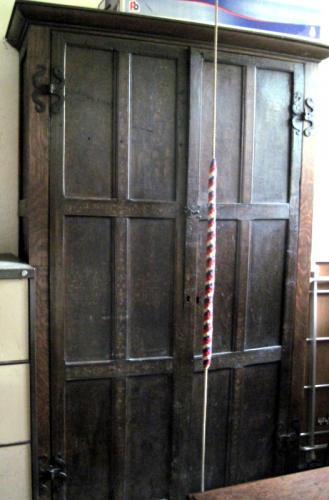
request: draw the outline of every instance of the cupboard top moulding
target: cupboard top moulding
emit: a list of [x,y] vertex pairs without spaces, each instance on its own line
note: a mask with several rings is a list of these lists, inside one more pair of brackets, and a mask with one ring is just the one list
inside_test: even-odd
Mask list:
[[[13,47],[20,49],[27,31],[30,25],[46,25],[53,28],[85,29],[99,33],[110,33],[117,36],[124,32],[126,38],[129,34],[132,38],[159,40],[164,42],[194,46],[213,47],[213,26],[174,20],[122,13],[116,13],[94,9],[77,7],[64,6],[24,0],[18,0],[15,4],[6,36],[8,41]],[[293,38],[287,36],[249,31],[227,27],[220,27],[218,41],[221,50],[240,52],[266,53],[267,56],[283,56],[318,62],[329,57],[329,46],[316,42]]]

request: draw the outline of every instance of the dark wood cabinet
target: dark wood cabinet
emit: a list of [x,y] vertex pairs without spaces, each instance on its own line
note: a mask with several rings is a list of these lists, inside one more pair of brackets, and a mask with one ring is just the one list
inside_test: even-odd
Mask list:
[[[212,27],[31,2],[17,1],[7,35],[9,42],[20,50],[21,80],[21,242],[21,254],[37,271],[37,393],[39,453],[52,457],[60,453],[66,464],[67,481],[59,492],[49,486],[43,498],[78,500],[180,500],[200,488],[202,385],[201,339],[205,252],[207,173],[211,154],[212,80]],[[293,471],[297,468],[298,448],[288,445],[301,413],[306,334],[311,235],[314,135],[302,132],[312,124],[303,121],[304,99],[314,96],[317,62],[329,55],[329,49],[319,44],[221,28],[219,32],[218,75],[217,157],[219,167],[214,352],[209,378],[209,413],[207,435],[206,489],[215,488]]]

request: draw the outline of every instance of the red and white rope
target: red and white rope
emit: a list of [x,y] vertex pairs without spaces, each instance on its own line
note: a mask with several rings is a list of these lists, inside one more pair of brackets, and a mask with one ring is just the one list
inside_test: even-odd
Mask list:
[[204,301],[203,332],[203,364],[205,369],[209,368],[211,363],[213,330],[213,302],[215,282],[215,268],[216,246],[216,188],[217,170],[216,159],[214,158],[211,163],[209,171],[208,188],[208,222],[207,237],[206,260],[205,294]]
[[215,268],[216,246],[216,186],[217,182],[216,143],[217,96],[217,56],[218,34],[218,0],[215,1],[215,25],[214,48],[214,68],[213,91],[213,125],[212,148],[212,160],[210,165],[208,181],[208,217],[207,240],[206,270],[203,325],[203,354],[204,376],[203,411],[202,436],[201,479],[201,491],[205,492],[205,462],[206,440],[207,403],[208,395],[208,373],[211,362],[212,352],[213,328],[213,302],[215,286]]

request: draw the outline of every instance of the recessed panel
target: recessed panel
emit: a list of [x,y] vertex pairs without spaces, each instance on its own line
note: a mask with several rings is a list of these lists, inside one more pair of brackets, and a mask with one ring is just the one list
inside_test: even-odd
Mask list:
[[29,304],[28,279],[23,280],[0,280],[0,362],[15,360],[27,360],[29,357],[29,319],[28,312]]
[[13,365],[4,365],[0,366],[0,409],[1,413],[0,438],[0,445],[11,443],[16,443],[30,440],[30,389],[29,364],[15,364]]
[[130,219],[129,224],[129,289],[130,295],[128,324],[129,322],[128,347],[129,357],[140,358],[168,356],[172,353],[174,289],[175,235],[175,221],[166,219]]
[[[329,294],[328,290],[329,286],[329,282],[324,284],[323,282],[322,287],[325,291],[326,289],[326,293],[321,293],[317,295],[317,337],[329,337],[329,317],[328,313],[329,307]],[[321,285],[319,284],[317,289],[321,289]]]
[[144,500],[169,498],[171,463],[171,453],[172,449],[171,436],[172,402],[172,382],[170,376],[154,376],[134,377],[127,379],[127,434],[126,438],[127,448],[126,493],[126,500]]
[[[233,203],[239,201],[240,170],[241,152],[242,107],[243,101],[243,67],[235,65],[218,64],[217,120],[216,139],[216,151],[218,171],[217,198],[217,203]],[[205,61],[203,65],[202,96],[201,129],[200,180],[200,201],[207,202],[208,171],[212,156],[213,112],[213,63]]]
[[[213,352],[232,351],[233,324],[234,318],[233,318],[235,294],[236,255],[237,241],[237,231],[238,225],[237,221],[217,221],[216,254],[216,269],[215,284],[214,307],[214,316]],[[198,264],[197,268],[198,278],[197,319],[197,325],[195,335],[195,354],[201,354],[202,350],[203,314],[204,290],[205,285],[206,253],[207,221],[203,221],[199,223],[198,245]]]
[[[329,384],[329,366],[328,362],[329,356],[329,341],[317,342],[317,348],[316,371],[316,384]],[[312,351],[312,344],[310,341],[309,346],[309,350]],[[311,359],[312,354],[310,353],[309,363]],[[328,403],[328,413],[329,411],[329,401]],[[311,380],[308,382],[311,383]]]
[[256,109],[254,155],[253,185],[252,196],[253,202],[288,202],[288,188],[290,172],[290,137],[292,128],[291,121],[291,98],[292,74],[280,71],[257,69],[256,100]]
[[131,83],[130,158],[129,187],[129,196],[133,199],[144,199],[170,201],[176,199],[176,170],[175,166],[176,154],[176,99],[177,75],[176,60],[162,58],[133,55],[131,63]]
[[278,407],[278,364],[270,364],[268,365],[259,365],[247,367],[244,372],[244,383],[243,404],[241,407],[241,433],[239,439],[240,446],[239,463],[239,475],[236,482],[247,482],[273,476],[273,471],[275,452],[275,436]]
[[112,247],[112,241],[111,234],[112,222],[109,218],[67,217],[65,223],[65,299],[64,304],[66,359],[70,361],[84,361],[109,359],[111,352],[112,324],[112,267],[111,263]]
[[246,348],[266,347],[280,344],[283,324],[283,300],[285,276],[286,227],[286,221],[278,220],[264,221],[252,221],[251,230],[251,259],[249,265],[248,299],[247,310]]
[[64,148],[65,192],[66,196],[81,197],[97,197],[112,198],[113,165],[113,52],[84,46],[67,45],[66,50],[65,83],[65,141]]
[[[225,485],[226,477],[226,471],[228,431],[228,423],[230,392],[230,370],[209,371],[208,390],[207,423],[206,446],[205,481],[205,490],[221,487]],[[190,451],[191,485],[191,491],[200,491],[201,475],[202,416],[203,410],[203,397],[204,377],[203,373],[199,373],[194,376],[192,402],[192,413]]]
[[111,498],[111,455],[110,451],[112,435],[111,417],[112,399],[112,382],[108,380],[98,380],[96,381],[79,381],[67,383],[65,396],[66,414],[65,428],[67,473],[68,477],[67,486],[67,500],[88,500],[92,499],[101,500]]

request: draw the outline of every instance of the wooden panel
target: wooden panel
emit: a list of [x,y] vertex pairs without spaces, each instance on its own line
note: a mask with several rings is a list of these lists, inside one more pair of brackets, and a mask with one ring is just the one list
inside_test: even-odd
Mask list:
[[66,408],[65,429],[67,473],[68,477],[66,499],[71,500],[77,499],[82,500],[102,500],[111,496],[111,465],[110,448],[112,432],[111,421],[111,414],[112,400],[111,395],[112,385],[110,380],[102,380],[99,381],[70,382],[66,384]]
[[[318,384],[329,384],[329,375],[328,356],[329,342],[325,341],[317,342],[317,353],[316,368],[317,366],[316,373],[317,371],[316,382]],[[329,401],[328,403],[328,411],[329,409]],[[328,308],[327,313],[328,315]]]
[[277,221],[253,221],[251,227],[251,255],[250,264],[247,322],[246,345],[248,349],[259,347],[263,347],[280,344],[281,338],[283,306],[282,296],[284,289],[286,226],[285,221]]
[[237,483],[260,479],[266,477],[270,477],[273,473],[276,419],[278,388],[278,364],[261,365],[245,368],[244,379],[243,404],[241,411],[240,448]]
[[[223,486],[226,478],[227,449],[228,431],[228,417],[230,397],[230,370],[219,370],[214,372],[209,373],[209,386],[207,418],[206,456],[205,479],[205,485],[206,489]],[[191,483],[190,487],[192,491],[196,491],[200,488],[201,480],[201,460],[203,389],[204,377],[201,373],[194,376],[192,402],[192,412],[190,446],[190,457]]]
[[167,356],[172,354],[174,288],[175,230],[174,220],[147,219],[131,219],[129,223],[129,262],[130,276],[129,289],[130,293],[128,347],[129,357],[140,358],[162,356]]
[[130,166],[129,195],[131,199],[175,200],[176,182],[175,168],[176,152],[176,98],[177,76],[176,61],[171,59],[132,55],[131,70],[131,119]]
[[237,486],[230,487],[208,492],[190,495],[189,500],[265,500],[298,500],[318,500],[329,496],[328,467],[315,470],[293,474]]
[[[239,201],[240,172],[241,142],[242,105],[243,77],[243,66],[218,63],[217,126],[217,140],[216,147],[218,168],[217,199],[218,203],[233,203]],[[213,107],[213,95],[210,90],[213,84],[213,62],[204,61],[203,68],[201,123],[201,143],[200,166],[200,194],[199,201],[207,202],[207,189],[209,165],[212,157],[212,129]]]
[[290,157],[290,131],[287,125],[291,116],[291,89],[292,75],[288,72],[258,69],[256,81],[256,111],[254,167],[252,198],[254,202],[286,202],[288,198],[289,167]]
[[127,379],[127,467],[126,500],[145,500],[165,498],[169,498],[171,453],[172,388],[171,376],[153,376],[151,377],[135,377]]
[[[92,197],[105,197],[109,198],[113,196],[112,184],[113,180],[113,132],[112,128],[113,114],[113,65],[114,59],[113,52],[89,47],[67,44],[66,48],[65,85],[65,147],[64,151],[65,173],[65,194],[69,196]],[[93,118],[97,116],[97,121]]]
[[[318,418],[319,417],[324,417],[328,418],[329,410],[329,388],[325,388],[321,389],[317,389],[316,394],[316,401],[315,412],[316,422]],[[316,425],[314,430],[319,431],[328,430],[328,426],[326,425]],[[311,391],[307,391],[309,396],[310,392]],[[316,443],[317,441],[317,436],[316,438]],[[328,443],[328,438],[327,441]]]
[[[328,443],[329,433],[329,429],[326,420],[328,420],[329,410],[329,387],[317,388],[316,391],[315,418],[315,424],[314,428],[315,432],[323,432],[324,434],[315,435],[315,444],[321,444],[321,437],[325,437],[325,443]],[[310,428],[310,421],[311,413],[310,411],[312,399],[311,389],[307,389],[305,392],[305,396],[303,402],[303,410],[302,431],[309,432]],[[303,440],[304,440],[303,445],[310,445],[310,438],[304,435]],[[322,425],[318,424],[318,418],[324,418],[324,421]],[[319,462],[319,455],[318,457],[319,449],[316,452],[316,461]],[[305,464],[305,452],[302,452],[303,457],[302,459]]]
[[[318,319],[317,326],[317,337],[329,337],[329,318],[328,314],[329,302],[329,293],[324,294],[318,294],[317,299],[317,312],[318,310],[317,319]],[[325,283],[322,287],[318,284],[318,289],[324,289],[329,290],[329,283]],[[328,379],[329,381],[329,376]]]
[[111,295],[112,290],[111,251],[111,228],[112,224],[110,219],[102,218],[67,217],[65,223],[65,326],[66,360],[71,361],[87,361],[101,359],[109,359],[111,354],[111,328],[112,324]]
[[[234,307],[237,238],[238,221],[217,221],[216,256],[216,281],[214,301],[214,333],[213,352],[231,351],[233,344],[233,334],[234,322],[233,311]],[[197,275],[198,279],[197,316],[197,320],[195,334],[195,352],[201,355],[202,345],[204,284],[206,260],[206,251],[207,221],[200,221],[198,231],[198,252]]]

